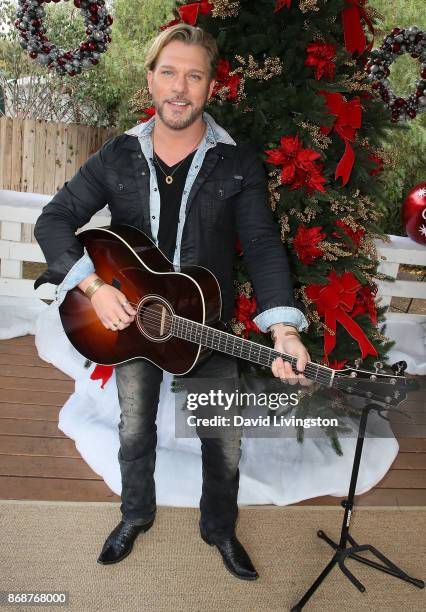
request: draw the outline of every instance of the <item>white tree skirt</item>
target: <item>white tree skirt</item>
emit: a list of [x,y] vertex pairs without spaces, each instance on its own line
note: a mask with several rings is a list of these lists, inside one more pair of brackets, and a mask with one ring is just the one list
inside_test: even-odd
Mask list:
[[[47,306],[38,299],[8,298],[0,297],[1,338],[7,338],[36,332],[35,340],[40,357],[75,379],[75,390],[61,410],[59,417],[59,429],[76,442],[76,447],[89,466],[102,477],[111,490],[119,495],[121,491],[121,478],[118,460],[119,441],[118,426],[120,415],[115,376],[101,390],[100,381],[90,381],[90,374],[94,367],[84,368],[85,360],[70,344],[62,328],[56,303]],[[271,504],[284,505],[323,495],[343,496],[347,494],[356,440],[352,438],[342,438],[343,457],[336,455],[325,435],[299,443],[293,438],[243,438],[239,500],[240,504]],[[166,374],[162,383],[158,416],[158,445],[155,477],[158,503],[162,505],[197,507],[201,490],[201,456],[199,438],[176,438],[174,434],[174,404],[170,386],[171,375]],[[366,438],[358,482],[357,494],[365,492],[379,482],[388,471],[398,452],[398,445],[387,424],[382,424],[380,436],[385,431],[390,437]]]

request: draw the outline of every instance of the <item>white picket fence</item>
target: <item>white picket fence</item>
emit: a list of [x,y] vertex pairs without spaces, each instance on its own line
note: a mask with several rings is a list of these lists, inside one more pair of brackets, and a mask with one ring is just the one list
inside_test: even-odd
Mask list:
[[[1,224],[0,237],[0,295],[17,296],[37,296],[43,299],[54,299],[54,286],[45,284],[34,291],[33,280],[23,279],[23,262],[45,262],[42,252],[34,238],[33,227],[44,205],[50,200],[51,196],[37,194],[21,193],[4,190],[0,190],[0,220]],[[426,247],[416,243],[406,237],[390,236],[390,242],[377,241],[378,252],[381,259],[380,271],[396,279],[400,263],[426,266]],[[378,294],[383,305],[389,305],[393,296],[426,299],[426,282],[406,280],[398,280],[394,282],[378,281]],[[109,212],[105,209],[97,214],[86,227],[97,227],[110,224]],[[387,317],[400,317],[426,320],[426,316],[401,313],[388,313]]]
[[[420,266],[426,266],[426,247],[414,241],[407,237],[389,235],[390,242],[376,241],[377,248],[380,259],[379,271],[393,278],[397,276],[400,264],[406,264]],[[377,281],[378,289],[378,295],[381,299],[380,304],[389,307],[392,297],[411,298],[426,299],[426,282],[410,280],[398,280],[394,281]],[[408,313],[388,312],[386,316],[387,320],[410,319],[422,322],[426,321],[426,315]]]
[[[42,299],[53,299],[55,294],[55,286],[50,284],[43,284],[35,291],[33,286],[34,280],[23,279],[23,262],[46,262],[43,254],[34,237],[34,225],[44,205],[48,203],[52,196],[38,194],[22,193],[4,190],[0,190],[0,295],[25,297],[36,296]],[[109,210],[105,209],[95,215],[85,227],[97,227],[110,224]]]

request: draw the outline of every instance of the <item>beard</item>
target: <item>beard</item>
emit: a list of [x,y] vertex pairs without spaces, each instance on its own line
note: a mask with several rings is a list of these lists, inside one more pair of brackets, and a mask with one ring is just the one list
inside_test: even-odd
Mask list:
[[[178,116],[174,117],[172,112],[165,111],[167,100],[161,103],[153,99],[153,102],[156,112],[162,121],[168,128],[176,130],[181,130],[186,128],[193,124],[202,114],[204,111],[205,106],[207,102],[207,97],[202,105],[195,107],[190,103],[189,108],[190,112],[184,117]],[[178,101],[176,98],[174,101]]]

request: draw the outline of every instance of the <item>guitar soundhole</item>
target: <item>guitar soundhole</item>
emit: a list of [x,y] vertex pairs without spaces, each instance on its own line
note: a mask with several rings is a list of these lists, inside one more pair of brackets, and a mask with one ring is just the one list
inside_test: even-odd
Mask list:
[[145,297],[138,305],[138,313],[136,319],[137,324],[141,332],[153,341],[163,341],[171,336],[171,329],[173,312],[169,304],[160,298],[156,296],[154,297]]

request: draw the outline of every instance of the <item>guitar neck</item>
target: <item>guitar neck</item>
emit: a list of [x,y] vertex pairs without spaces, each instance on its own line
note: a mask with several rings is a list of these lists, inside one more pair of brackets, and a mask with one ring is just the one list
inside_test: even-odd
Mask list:
[[[174,315],[172,326],[173,335],[191,342],[258,364],[271,367],[272,363],[277,357],[281,357],[286,361],[290,362],[293,368],[296,368],[297,357],[292,356],[275,350],[255,342],[241,338],[226,332]],[[333,386],[335,373],[333,369],[310,362],[308,362],[303,373],[307,378],[328,386]]]

